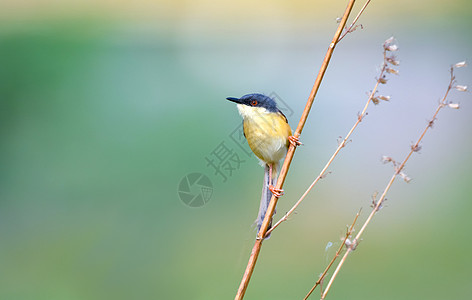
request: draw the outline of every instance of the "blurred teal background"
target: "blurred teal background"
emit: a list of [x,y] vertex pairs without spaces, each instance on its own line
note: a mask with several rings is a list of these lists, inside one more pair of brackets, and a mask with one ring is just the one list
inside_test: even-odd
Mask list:
[[[256,235],[252,224],[257,214],[263,169],[230,138],[241,123],[235,106],[224,98],[252,92],[275,93],[293,110],[288,119],[295,128],[325,53],[347,1],[143,1],[23,1],[3,0],[0,6],[0,299],[233,299],[242,276]],[[472,4],[468,1],[373,1],[359,21],[364,27],[347,36],[336,50],[301,138],[305,145],[297,150],[285,187],[286,194],[279,203],[276,219],[288,210],[314,178],[337,147],[337,138],[346,134],[362,108],[382,61],[381,43],[394,34],[399,43],[400,76],[392,76],[379,93],[392,96],[392,101],[369,108],[369,113],[330,169],[331,174],[317,186],[289,222],[280,227],[264,245],[245,299],[302,299],[324,268],[358,209],[364,207],[360,222],[368,215],[372,193],[383,190],[393,170],[379,161],[383,154],[402,160],[436,108],[448,84],[450,65],[463,60],[472,61]],[[472,260],[468,254],[471,201],[472,94],[452,92],[449,100],[461,103],[461,110],[445,109],[404,171],[414,180],[407,184],[398,179],[389,194],[386,205],[367,230],[357,251],[350,257],[334,285],[329,299],[466,299],[471,293]],[[207,204],[197,208],[182,203],[178,193],[180,181],[191,173],[202,173],[212,182],[212,193]],[[243,161],[225,180],[206,163],[222,143]],[[458,84],[472,85],[471,67],[456,70]],[[188,194],[199,192],[194,185]],[[328,241],[335,245],[326,249]]]

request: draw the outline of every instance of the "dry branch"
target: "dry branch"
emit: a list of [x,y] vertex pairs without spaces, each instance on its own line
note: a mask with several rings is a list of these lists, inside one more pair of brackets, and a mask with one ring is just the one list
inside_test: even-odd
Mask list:
[[435,121],[440,110],[445,107],[455,108],[455,109],[459,108],[457,103],[446,102],[450,91],[454,88],[460,91],[467,91],[467,86],[454,86],[455,82],[454,69],[456,67],[462,67],[466,65],[465,62],[460,62],[450,68],[450,81],[445,94],[441,100],[435,112],[425,128],[414,145],[411,146],[409,152],[401,164],[397,164],[394,160],[387,156],[387,161],[393,163],[395,171],[377,202],[374,198],[374,203],[372,211],[353,240],[346,243],[347,249],[337,266],[326,287],[321,296],[321,300],[325,299],[333,283],[349,254],[356,249],[362,235],[376,213],[378,212],[386,198],[385,199],[387,193],[390,189],[396,177],[401,176],[405,181],[409,181],[408,177],[402,173],[403,169],[413,153],[419,151],[421,142],[428,130],[431,128]]
[[[307,101],[306,105],[294,134],[295,137],[299,138],[307,119],[316,95],[328,66],[330,60],[341,35],[341,34],[353,7],[355,0],[349,0],[348,4],[330,45],[329,46],[321,67]],[[251,253],[248,263],[236,295],[235,300],[243,299],[244,296],[255,266],[265,236],[269,226],[270,221],[274,213],[278,198],[274,196],[272,196],[271,200]],[[279,174],[276,185],[276,189],[282,189],[288,171],[295,151],[295,148],[291,143]]]
[[386,80],[385,73],[393,69],[389,67],[389,64],[398,65],[398,62],[394,56],[387,56],[388,52],[398,49],[392,37],[383,43],[383,63],[375,85],[370,93],[364,108],[361,113],[357,115],[357,120],[345,137],[339,144],[337,148],[320,173],[295,204],[271,229],[267,231],[266,235],[270,234],[274,230],[283,222],[287,220],[289,216],[293,214],[295,210],[301,203],[317,183],[321,179],[325,176],[329,167],[340,151],[344,147],[354,131],[363,119],[367,113],[367,109],[370,103],[378,104],[380,100],[388,101],[391,97],[387,96],[376,96],[377,91],[380,84],[385,84]]

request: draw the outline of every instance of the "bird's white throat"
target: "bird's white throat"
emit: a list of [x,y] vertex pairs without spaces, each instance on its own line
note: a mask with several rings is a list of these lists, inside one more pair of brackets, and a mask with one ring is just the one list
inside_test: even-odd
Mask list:
[[266,108],[262,107],[252,107],[247,105],[241,104],[237,104],[237,107],[239,112],[242,117],[246,119],[247,118],[252,119],[255,117],[267,114],[269,112]]

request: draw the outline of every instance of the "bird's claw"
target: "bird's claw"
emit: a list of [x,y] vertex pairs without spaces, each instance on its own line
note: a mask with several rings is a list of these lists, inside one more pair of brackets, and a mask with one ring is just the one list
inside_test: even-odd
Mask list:
[[278,198],[279,198],[284,195],[284,190],[282,189],[278,189],[273,186],[274,185],[269,185],[269,189],[273,194],[274,195]]
[[295,147],[300,146],[298,145],[303,145],[303,143],[299,141],[299,138],[295,136],[289,136],[288,139],[290,144],[291,144]]

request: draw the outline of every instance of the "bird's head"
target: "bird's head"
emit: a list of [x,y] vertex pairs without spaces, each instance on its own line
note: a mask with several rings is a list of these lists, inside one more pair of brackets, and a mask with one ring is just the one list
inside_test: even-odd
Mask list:
[[274,113],[279,111],[277,107],[276,102],[271,98],[262,94],[254,93],[245,95],[240,98],[228,97],[227,100],[234,102],[238,104],[238,109],[240,113],[244,118],[255,113],[270,113],[268,112]]

